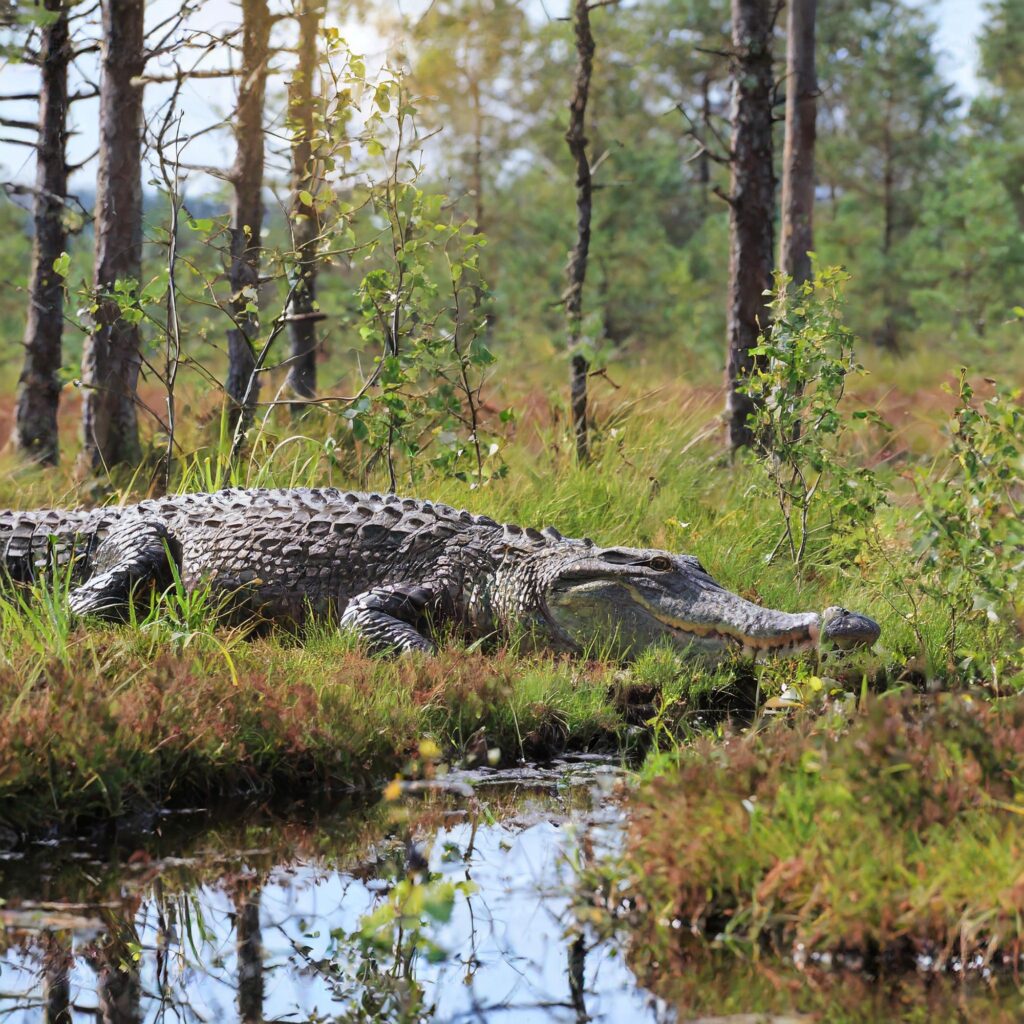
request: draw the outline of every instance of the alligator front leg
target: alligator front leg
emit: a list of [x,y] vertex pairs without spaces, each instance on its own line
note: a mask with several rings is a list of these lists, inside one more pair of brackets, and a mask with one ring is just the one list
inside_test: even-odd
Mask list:
[[349,601],[340,621],[342,627],[354,628],[376,651],[420,651],[435,654],[436,646],[422,631],[432,609],[436,608],[438,595],[433,589],[413,584],[376,588],[357,595]]
[[114,526],[91,555],[90,578],[69,594],[69,608],[75,615],[99,615],[111,618],[125,618],[134,595],[148,584],[163,589],[172,583],[171,560],[179,561],[178,549],[164,522],[157,520],[130,519]]

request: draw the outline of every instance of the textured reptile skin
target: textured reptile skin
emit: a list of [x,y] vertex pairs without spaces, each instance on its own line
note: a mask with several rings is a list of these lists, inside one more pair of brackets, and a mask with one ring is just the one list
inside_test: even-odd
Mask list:
[[[555,529],[522,528],[427,501],[328,489],[238,490],[178,495],[127,506],[85,511],[0,512],[0,556],[12,581],[29,581],[56,568],[71,575],[70,607],[76,614],[124,615],[134,597],[173,583],[172,565],[189,591],[208,584],[230,618],[300,624],[310,616],[327,617],[358,630],[377,648],[433,650],[435,636],[453,629],[468,639],[527,633],[546,647],[573,652],[620,632],[624,652],[666,639],[684,648],[792,651],[817,641],[820,617],[812,612],[794,615],[761,608],[718,586],[693,557],[645,549],[599,548],[590,541],[563,538]],[[857,640],[867,619],[844,612],[831,620]]]
[[562,542],[557,533],[526,530],[427,501],[326,489],[252,490],[230,489],[211,494],[184,494],[129,506],[87,511],[0,511],[0,549],[10,577],[23,582],[74,559],[71,605],[77,613],[122,612],[132,587],[149,582],[166,585],[170,580],[169,551],[188,590],[206,582],[227,599],[234,615],[300,623],[309,615],[330,616],[361,627],[370,639],[405,648],[430,646],[413,625],[432,617],[435,628],[451,621],[476,636],[493,633],[498,625],[491,616],[489,587],[499,567],[553,545],[573,546],[584,542]]

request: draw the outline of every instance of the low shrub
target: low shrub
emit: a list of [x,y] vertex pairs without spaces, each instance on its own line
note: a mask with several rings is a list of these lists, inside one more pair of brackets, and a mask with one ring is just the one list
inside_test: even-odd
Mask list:
[[1018,951],[1024,932],[1024,876],[1020,868],[1024,843],[1024,698],[991,703],[953,694],[931,698],[891,695],[865,701],[865,710],[850,722],[836,715],[773,722],[750,734],[699,741],[679,753],[676,767],[641,783],[631,795],[628,841],[621,859],[599,877],[602,905],[627,918],[633,930],[634,946],[658,960],[679,951],[681,934],[755,945],[765,939],[786,950],[926,955],[937,961],[978,954],[988,961],[1005,951]]

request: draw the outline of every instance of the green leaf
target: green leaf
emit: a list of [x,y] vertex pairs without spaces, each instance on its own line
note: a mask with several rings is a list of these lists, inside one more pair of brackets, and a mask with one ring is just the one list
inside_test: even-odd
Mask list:
[[455,892],[453,885],[446,883],[439,885],[433,885],[426,889],[423,900],[423,911],[436,922],[443,924],[449,921],[453,912]]
[[62,278],[67,278],[70,268],[70,255],[66,252],[62,252],[53,262],[53,270]]

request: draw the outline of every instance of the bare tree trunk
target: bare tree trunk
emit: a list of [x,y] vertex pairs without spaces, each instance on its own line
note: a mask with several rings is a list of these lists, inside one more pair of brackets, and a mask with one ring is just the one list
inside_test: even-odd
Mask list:
[[813,216],[815,183],[814,164],[817,84],[815,68],[815,24],[817,0],[789,0],[787,28],[787,77],[785,139],[783,161],[782,210],[779,268],[798,286],[811,277],[810,252],[813,248]]
[[760,332],[767,327],[769,313],[764,294],[772,284],[773,246],[774,184],[772,130],[772,96],[773,86],[771,41],[775,9],[774,0],[732,0],[732,40],[733,54],[731,162],[729,299],[727,323],[727,391],[726,414],[729,447],[733,451],[754,441],[748,418],[754,407],[751,398],[738,390],[755,364],[750,350],[757,345]]
[[595,44],[591,31],[589,0],[574,0],[573,20],[577,59],[566,140],[576,168],[577,241],[570,253],[566,270],[567,286],[564,297],[567,323],[567,340],[571,358],[570,377],[570,401],[577,459],[581,464],[589,461],[589,445],[587,415],[587,379],[590,364],[579,350],[582,331],[582,297],[591,237],[592,185],[585,132],[585,116],[589,93]]
[[474,197],[474,218],[477,232],[481,234],[484,230],[483,169],[483,112],[481,104],[480,83],[474,71],[470,80],[469,95],[473,121],[473,147],[471,159],[471,187]]
[[[702,198],[706,207],[710,190],[711,176],[711,162],[710,155],[706,147],[702,146],[700,151],[698,167],[698,180],[702,188]],[[710,95],[710,74],[704,74],[701,78],[701,121],[705,138],[710,137],[711,110]]]
[[236,326],[228,332],[228,371],[225,385],[231,404],[232,423],[240,417],[247,424],[258,397],[259,381],[255,373],[256,351],[255,345],[259,329],[258,315],[252,311],[258,303],[258,294],[263,206],[264,143],[263,116],[271,20],[266,0],[242,0],[243,36],[238,98],[235,120],[236,156],[231,176],[234,190],[231,223],[231,244],[229,276],[231,291],[230,310]]
[[[319,177],[313,145],[314,132],[314,81],[317,65],[317,44],[322,8],[321,0],[302,0],[298,15],[299,29],[298,63],[289,88],[290,119],[292,124],[292,195],[291,208],[293,239],[298,258],[296,272],[299,282],[294,290],[289,311],[291,350],[287,385],[297,397],[307,399],[315,396],[317,371],[316,363],[317,349],[316,323],[319,317],[316,307],[317,242],[321,228],[317,206],[303,201],[303,195],[316,197]],[[292,405],[292,415],[298,415],[307,408],[302,402]]]
[[883,128],[883,222],[882,241],[883,273],[881,293],[884,311],[884,321],[876,336],[880,344],[893,351],[898,347],[897,331],[893,310],[894,302],[889,273],[895,226],[895,164],[892,131],[893,105],[891,84],[886,83],[885,118]]
[[[484,112],[480,84],[480,76],[475,69],[470,69],[469,95],[473,126],[473,144],[471,156],[470,185],[474,200],[473,208],[474,232],[481,235],[485,231],[484,178]],[[494,330],[497,318],[494,304],[487,302],[486,290],[479,279],[472,285],[473,307],[468,316],[474,320],[483,312],[484,336],[489,338]],[[481,272],[491,288],[495,286],[496,265],[487,258],[484,251],[480,256]],[[460,314],[460,320],[467,319]]]
[[67,193],[66,126],[68,103],[68,69],[71,53],[67,11],[62,0],[44,0],[47,12],[58,12],[56,18],[43,27],[40,51],[41,83],[34,211],[34,236],[27,319],[24,337],[25,357],[18,388],[13,445],[40,463],[57,464],[59,453],[57,418],[60,390],[59,376],[63,325],[63,282],[53,265],[66,247],[67,233],[64,224],[64,201]]
[[99,305],[96,328],[86,341],[83,356],[83,470],[92,471],[123,463],[136,463],[140,457],[136,403],[136,390],[141,360],[139,327],[122,318],[117,304],[110,296],[117,280],[139,281],[141,274],[142,236],[141,140],[143,87],[132,80],[144,73],[144,5],[134,0],[103,0],[99,130],[99,159],[95,213],[94,287]]

